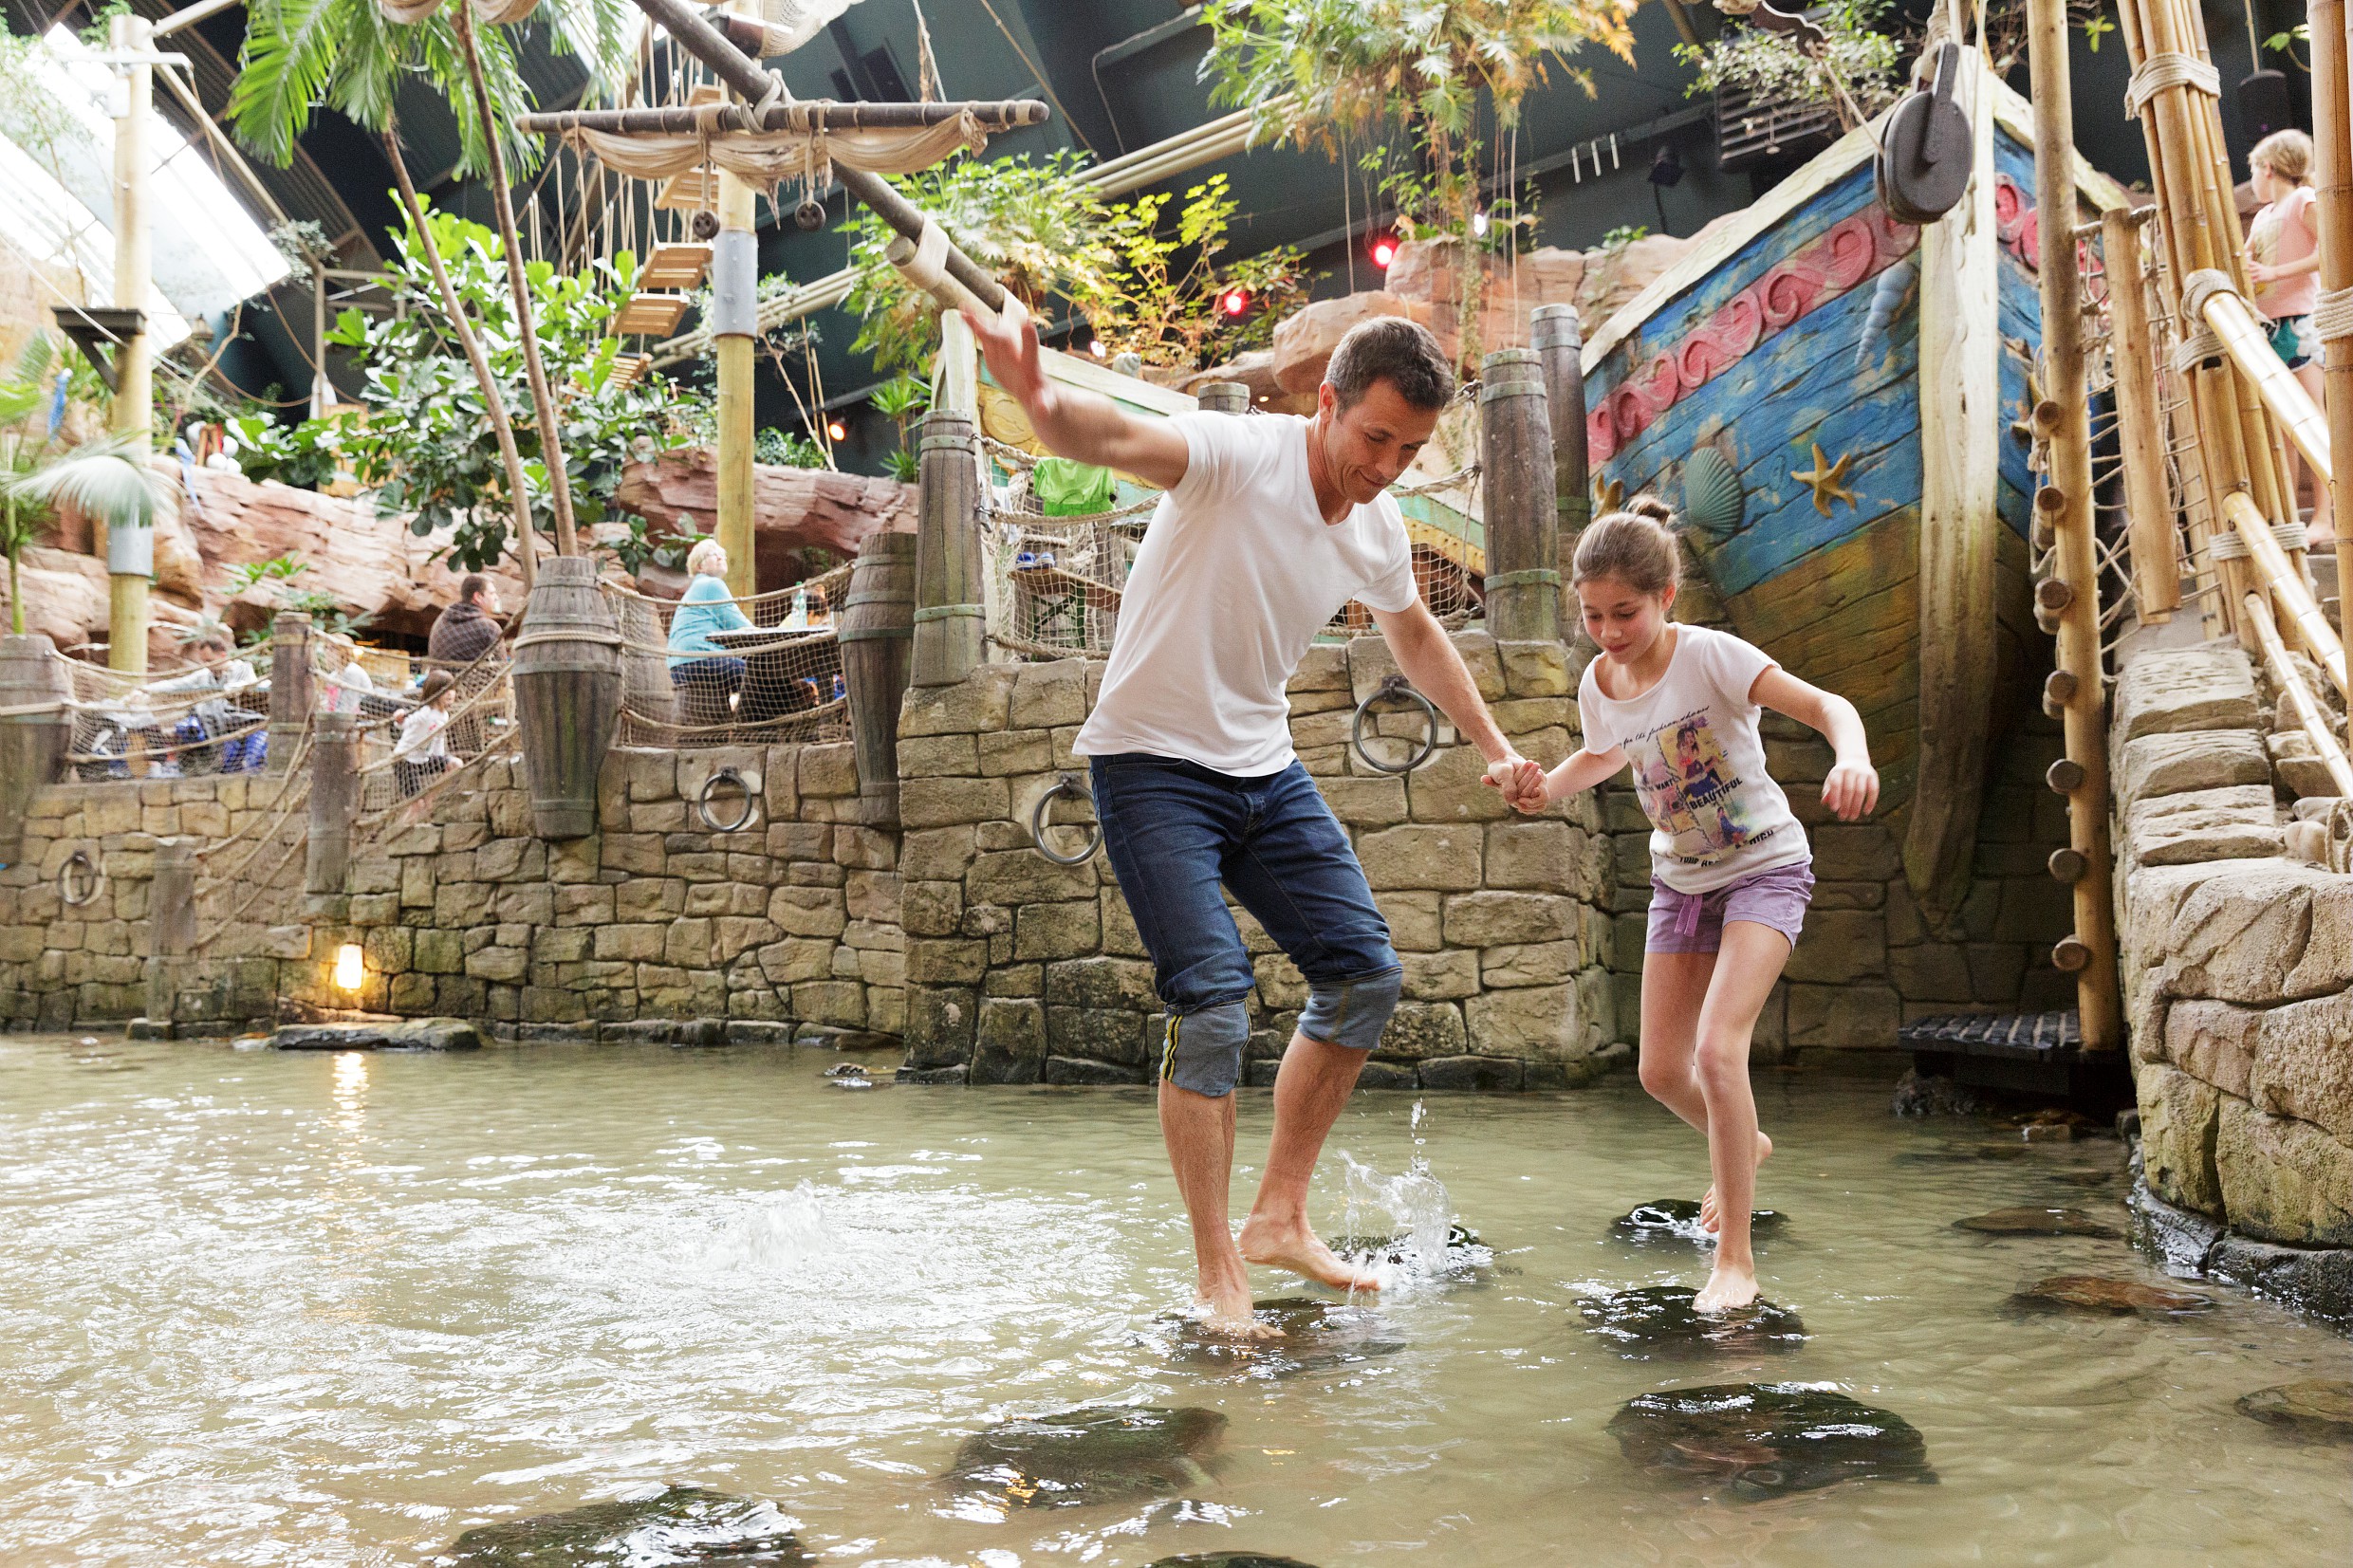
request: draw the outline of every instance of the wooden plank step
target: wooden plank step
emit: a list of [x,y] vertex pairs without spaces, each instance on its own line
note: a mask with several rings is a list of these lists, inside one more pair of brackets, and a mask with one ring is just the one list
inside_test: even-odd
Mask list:
[[614,335],[650,335],[666,337],[674,333],[690,302],[685,295],[671,293],[639,293],[633,295],[610,322],[610,332]]
[[641,270],[637,282],[639,288],[690,290],[700,286],[704,280],[713,255],[713,246],[693,242],[667,242],[657,246]]
[[2001,1057],[2043,1060],[2080,1053],[2082,1042],[2079,1013],[2074,1008],[2020,1014],[1952,1014],[1928,1017],[1899,1026],[1898,1041],[1915,1050],[1939,1051],[1963,1056]]
[[635,385],[652,369],[653,357],[649,352],[631,355],[621,355],[617,358],[608,375],[606,384],[609,389],[623,389]]
[[696,168],[670,177],[660,188],[655,202],[657,209],[694,212],[716,209],[718,193],[716,173],[705,168]]

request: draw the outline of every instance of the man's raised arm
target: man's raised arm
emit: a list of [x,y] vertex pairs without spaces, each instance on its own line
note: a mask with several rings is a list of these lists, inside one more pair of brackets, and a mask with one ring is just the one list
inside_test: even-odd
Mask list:
[[1002,314],[993,317],[964,311],[994,381],[1022,405],[1040,442],[1051,452],[1070,460],[1126,472],[1164,490],[1182,481],[1190,462],[1185,436],[1164,420],[1143,420],[1126,415],[1107,398],[1050,381],[1043,372],[1036,324],[1010,292]]

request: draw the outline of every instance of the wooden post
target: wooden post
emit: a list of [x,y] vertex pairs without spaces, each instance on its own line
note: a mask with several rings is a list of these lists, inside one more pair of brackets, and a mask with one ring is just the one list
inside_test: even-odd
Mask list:
[[146,969],[146,1013],[149,1020],[168,1024],[174,1012],[179,972],[187,954],[193,950],[197,937],[195,902],[196,875],[195,843],[192,839],[165,838],[157,842],[149,891],[149,954]]
[[324,713],[319,716],[312,748],[306,856],[305,893],[332,895],[343,894],[350,857],[351,836],[358,797],[357,765],[358,715]]
[[[2353,288],[2353,84],[2349,84],[2344,0],[2308,0],[2307,16],[2310,43],[2321,287],[2325,294]],[[2353,338],[2324,338],[2322,351],[2325,399],[2332,450],[2353,452]],[[2332,477],[2331,497],[2338,509],[2347,503],[2349,487]],[[2340,540],[2346,535],[2347,524],[2336,524]],[[2339,550],[2341,582],[2345,553]]]
[[1531,315],[1531,344],[1542,365],[1554,461],[1556,566],[1560,578],[1559,628],[1565,639],[1581,621],[1572,587],[1574,551],[1591,514],[1588,436],[1583,369],[1581,320],[1574,304],[1554,304],[1536,306]]
[[2117,1051],[2124,1045],[2113,917],[2113,871],[2108,831],[2110,802],[2091,469],[2083,342],[2082,290],[2073,231],[2077,223],[2066,0],[2029,0],[2029,47],[2034,124],[2045,397],[2058,407],[2049,430],[2050,483],[2065,502],[2054,516],[2054,576],[2071,591],[2058,626],[2057,667],[2075,677],[2076,687],[2063,708],[2066,755],[2082,771],[2069,795],[2070,845],[2084,857],[2084,873],[2072,888],[2076,928],[2070,940],[2084,960],[2077,974],[2082,1040],[2086,1051]]
[[1555,458],[1542,361],[1536,349],[1515,348],[1486,354],[1481,368],[1482,462],[1486,547],[1485,617],[1489,632],[1500,640],[1559,641],[1561,610]]
[[952,685],[961,681],[985,658],[984,561],[978,525],[981,482],[973,420],[961,415],[935,411],[923,422],[919,454],[919,513],[912,682],[919,686]]
[[273,618],[266,772],[287,773],[313,707],[313,690],[311,654],[312,619],[307,614],[281,610]]
[[719,229],[712,259],[712,330],[716,365],[717,489],[714,536],[728,554],[727,584],[731,595],[746,600],[757,592],[754,554],[754,344],[756,334],[757,240],[754,231],[755,193],[750,183],[723,170],[719,175]]
[[1196,403],[1201,410],[1231,415],[1245,415],[1249,413],[1251,401],[1251,390],[1246,383],[1234,381],[1216,381],[1204,384],[1195,393]]
[[[123,90],[114,126],[113,164],[115,264],[113,294],[115,306],[145,312],[152,290],[151,228],[147,205],[148,122],[151,113],[153,65],[140,63],[113,65]],[[140,674],[147,670],[148,599],[153,574],[155,527],[109,528],[107,545],[109,583],[109,668]],[[113,432],[134,438],[134,459],[143,467],[152,445],[153,398],[150,344],[142,323],[128,331],[114,351],[115,388],[111,421]],[[108,51],[118,55],[152,52],[150,20],[125,12],[109,19]]]
[[2180,578],[2176,518],[2166,463],[2164,423],[2158,402],[2158,372],[2154,353],[2139,222],[2133,212],[2121,209],[2103,215],[2103,249],[2111,314],[2111,343],[2132,570],[2139,618],[2146,623],[2167,623],[2180,605]]

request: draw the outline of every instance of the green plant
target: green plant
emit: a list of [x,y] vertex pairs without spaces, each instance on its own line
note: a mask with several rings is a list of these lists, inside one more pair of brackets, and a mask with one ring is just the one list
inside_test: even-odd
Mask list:
[[1762,102],[1832,103],[1851,129],[1857,110],[1865,118],[1891,104],[1903,89],[1898,67],[1900,41],[1880,26],[1888,0],[1831,0],[1805,13],[1827,35],[1826,48],[1810,54],[1793,39],[1751,26],[1731,27],[1712,42],[1676,45],[1676,58],[1696,68],[1689,97],[1728,90],[1744,91]]
[[258,562],[241,563],[230,567],[225,574],[233,593],[241,593],[260,583],[269,581],[288,581],[306,570],[306,565],[290,556],[280,556]]
[[709,535],[690,531],[653,537],[649,535],[649,526],[643,516],[630,515],[625,519],[626,534],[602,543],[598,547],[610,552],[628,574],[635,577],[649,563],[674,571],[683,571],[687,555],[695,545]]
[[823,448],[806,435],[768,427],[758,430],[754,439],[754,460],[768,465],[821,470],[827,466]]
[[[1153,194],[1109,207],[1104,227],[1118,265],[1100,286],[1084,291],[1076,302],[1097,339],[1111,353],[1135,352],[1147,363],[1192,370],[1270,341],[1274,322],[1305,293],[1304,252],[1292,246],[1276,247],[1230,265],[1221,265],[1236,206],[1225,175],[1218,174],[1186,191],[1173,234],[1161,228],[1170,194]],[[1234,289],[1244,292],[1246,309],[1229,313],[1222,302]]]
[[244,477],[258,482],[272,480],[296,488],[314,489],[335,478],[348,429],[345,416],[304,420],[292,426],[281,424],[266,414],[237,415],[227,421],[227,429],[238,446],[233,455]]
[[[554,439],[548,440],[534,411],[519,329],[508,301],[502,241],[491,230],[450,214],[428,212],[433,251],[470,321],[522,459],[527,502],[535,517],[551,507],[547,452],[559,450],[584,525],[605,521],[623,468],[639,448],[649,452],[682,444],[687,429],[672,411],[677,389],[658,374],[622,388],[611,380],[621,343],[607,326],[633,288],[639,261],[627,250],[569,276],[540,261],[525,267],[556,415]],[[343,450],[361,483],[377,487],[380,507],[413,512],[412,529],[421,536],[451,527],[450,560],[464,570],[492,565],[508,548],[512,500],[487,404],[439,300],[425,244],[412,228],[395,234],[400,259],[387,273],[388,287],[406,307],[386,318],[343,311],[327,340],[353,351],[362,364],[370,417],[343,433]]]
[[893,420],[899,438],[899,447],[885,457],[886,471],[903,483],[913,483],[920,465],[911,438],[911,424],[931,406],[930,386],[917,378],[901,374],[877,389],[870,400],[872,408]]
[[364,626],[370,618],[365,614],[354,618],[332,592],[316,589],[295,589],[281,593],[278,599],[279,608],[310,616],[315,630],[329,636],[346,636],[354,630]]
[[[2310,35],[2308,23],[2300,22],[2286,31],[2271,34],[2264,40],[2264,46],[2271,51],[2288,55],[2292,64],[2308,73],[2310,69],[2308,59]],[[2299,44],[2305,47],[2306,53],[2300,56],[2296,50]]]
[[1605,251],[1618,251],[1648,236],[1650,231],[1646,225],[1620,225],[1606,231],[1602,238],[1601,245]]
[[22,600],[18,579],[21,549],[31,541],[33,521],[23,513],[42,514],[67,506],[85,518],[113,529],[152,527],[157,507],[169,498],[167,484],[148,461],[144,439],[120,434],[46,457],[36,456],[28,468],[18,470],[19,452],[10,450],[5,477],[0,477],[0,511],[6,519],[0,541],[9,560],[13,630],[23,632]]

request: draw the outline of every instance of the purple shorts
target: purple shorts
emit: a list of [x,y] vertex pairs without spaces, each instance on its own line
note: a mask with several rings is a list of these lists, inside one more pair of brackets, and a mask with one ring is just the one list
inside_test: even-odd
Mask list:
[[1645,951],[1660,953],[1714,952],[1720,950],[1724,925],[1731,920],[1748,920],[1768,926],[1785,934],[1793,948],[1799,937],[1814,883],[1808,861],[1767,870],[1711,892],[1691,895],[1671,890],[1654,875]]

